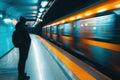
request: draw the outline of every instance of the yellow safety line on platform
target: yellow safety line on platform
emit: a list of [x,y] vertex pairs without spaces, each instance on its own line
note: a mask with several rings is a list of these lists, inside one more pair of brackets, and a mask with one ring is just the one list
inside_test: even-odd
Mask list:
[[39,37],[42,42],[56,55],[69,69],[81,80],[97,80],[95,78],[86,71],[76,64],[71,60],[64,55],[58,50],[45,40]]

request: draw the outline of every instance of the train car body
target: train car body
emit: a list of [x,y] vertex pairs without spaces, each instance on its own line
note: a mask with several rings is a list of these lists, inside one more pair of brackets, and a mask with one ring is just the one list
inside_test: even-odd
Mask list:
[[51,29],[52,27],[52,31],[51,34],[52,32],[52,37],[53,41],[57,42],[57,26],[52,26]]
[[118,15],[114,14],[110,14],[102,16],[86,19],[74,22],[73,37],[74,37],[75,50],[82,52],[82,56],[83,55],[93,61],[100,64],[100,65],[104,65],[103,66],[113,70],[118,71],[119,74],[120,62],[119,64],[120,58],[119,60],[120,54],[119,55],[120,51],[120,47],[119,43],[120,39],[120,34],[115,34],[118,33],[119,33],[120,28],[118,28],[120,25],[116,24],[118,23],[117,18],[120,18]]
[[72,32],[72,23],[64,23],[62,26],[62,37],[61,35],[62,42],[65,48],[70,49],[72,49],[73,45],[73,41]]
[[58,25],[52,26],[57,28],[53,28],[53,32],[52,34],[53,40],[57,42],[57,43],[61,43],[64,47],[70,50],[80,52],[81,54],[79,55],[81,55],[96,63],[101,65],[106,68],[114,72],[118,75],[120,74],[120,9],[114,9],[107,12],[107,11],[103,13],[97,14],[96,15],[96,16],[88,18],[73,20],[72,22],[68,22],[62,23]]

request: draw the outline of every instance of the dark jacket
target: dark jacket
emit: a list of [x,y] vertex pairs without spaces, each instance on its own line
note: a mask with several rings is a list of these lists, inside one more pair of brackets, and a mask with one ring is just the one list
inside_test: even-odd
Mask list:
[[18,22],[15,27],[15,28],[17,32],[19,41],[20,41],[20,45],[21,47],[29,45],[31,42],[31,41],[28,31],[27,31],[25,23],[21,22]]

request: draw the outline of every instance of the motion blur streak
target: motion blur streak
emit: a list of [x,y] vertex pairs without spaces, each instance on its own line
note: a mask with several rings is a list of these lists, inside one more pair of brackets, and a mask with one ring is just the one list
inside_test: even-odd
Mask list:
[[120,45],[116,44],[109,43],[97,41],[90,40],[84,39],[80,40],[84,43],[91,45],[100,47],[105,48],[116,51],[119,51],[120,53]]

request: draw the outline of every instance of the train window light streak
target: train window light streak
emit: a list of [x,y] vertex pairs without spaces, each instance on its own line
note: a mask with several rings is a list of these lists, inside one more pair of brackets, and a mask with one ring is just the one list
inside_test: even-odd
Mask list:
[[58,25],[60,23],[58,22],[55,24]]
[[70,18],[70,20],[75,20],[75,18]]
[[65,23],[64,19],[61,23]]
[[82,16],[78,16],[77,19],[83,18],[82,17]]
[[42,1],[41,4],[42,7],[46,7],[48,3],[48,1]]
[[86,16],[93,15],[91,14],[93,13],[89,12],[85,14]]
[[108,10],[105,8],[100,10],[96,11],[99,13],[106,11]]
[[120,8],[120,4],[114,5],[116,6],[116,8]]

